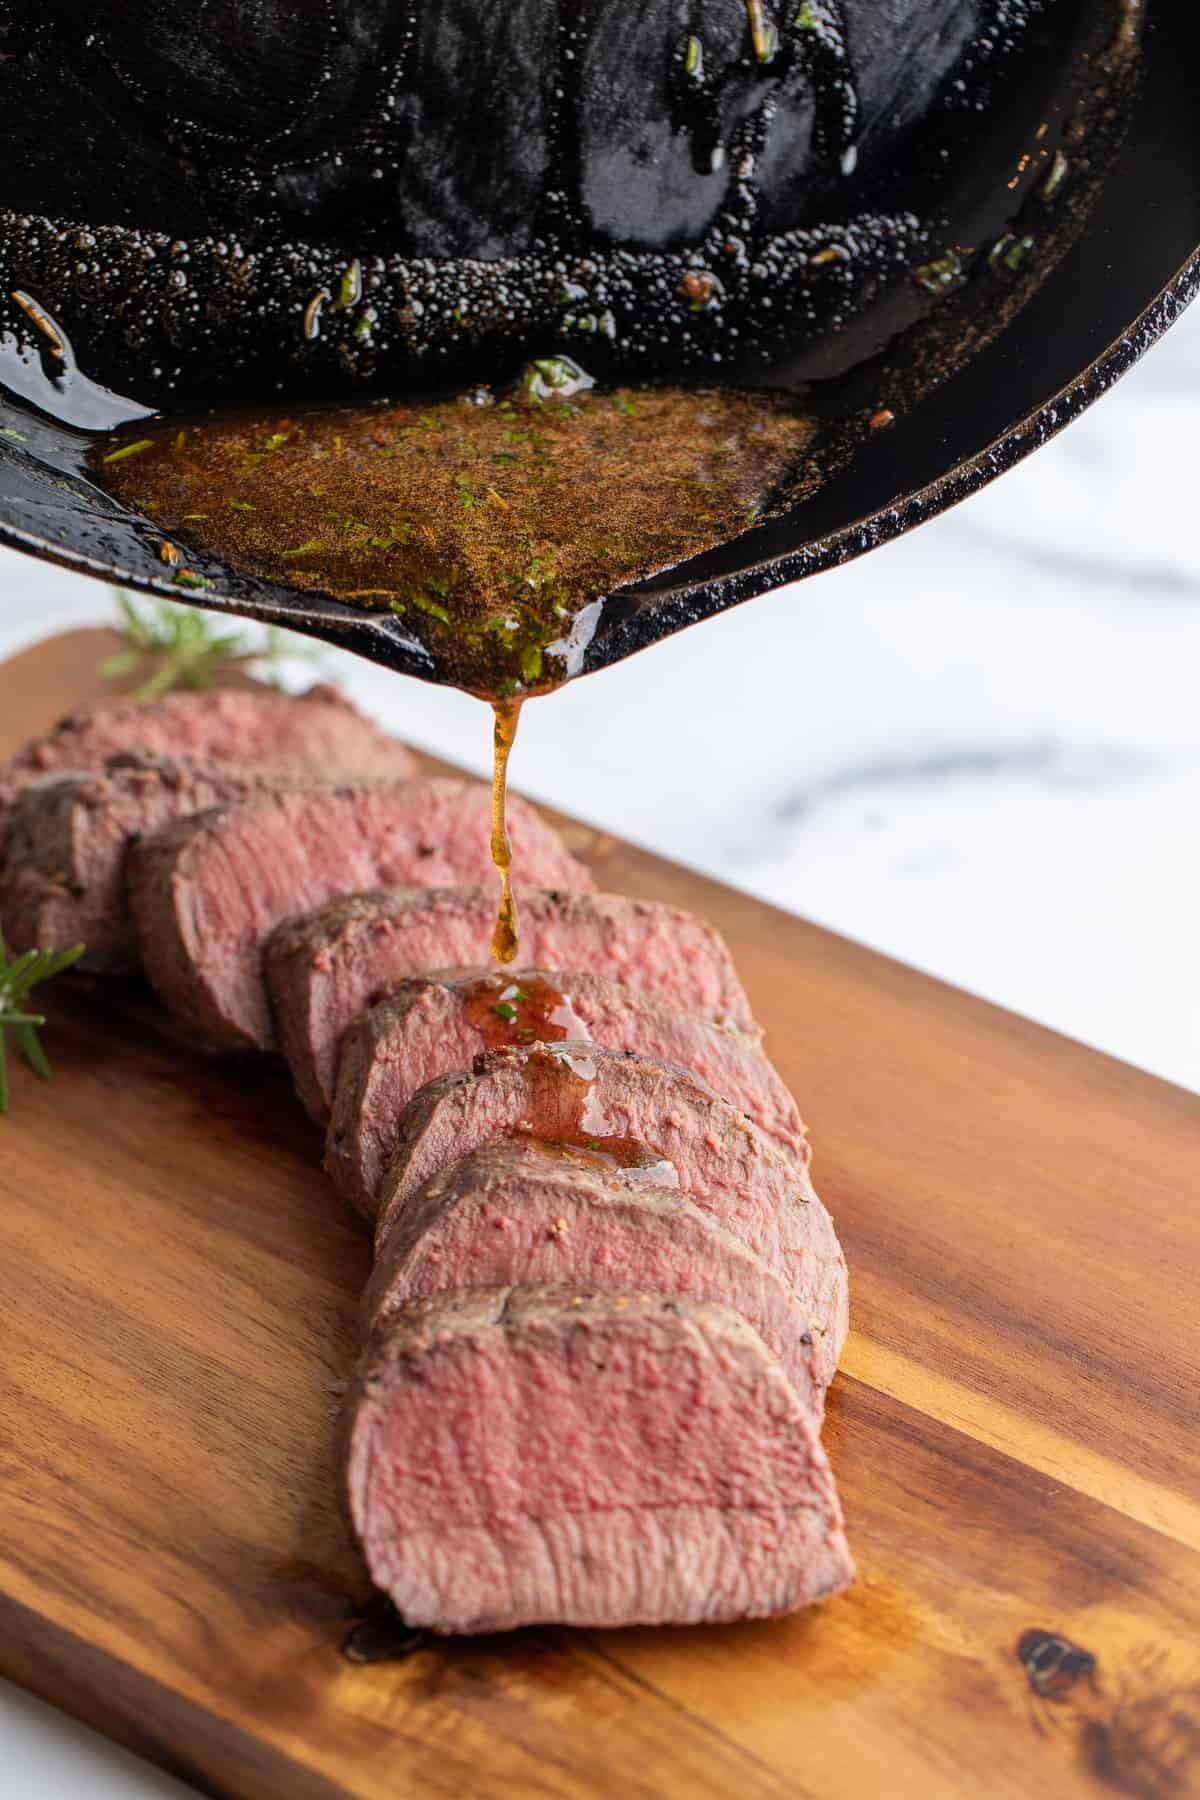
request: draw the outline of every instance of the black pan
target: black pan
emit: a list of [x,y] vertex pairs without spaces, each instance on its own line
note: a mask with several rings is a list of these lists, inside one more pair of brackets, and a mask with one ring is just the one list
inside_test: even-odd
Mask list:
[[[602,667],[713,613],[861,554],[932,517],[1022,459],[1100,397],[1176,318],[1200,284],[1200,30],[1191,0],[1150,0],[1137,80],[1091,202],[1065,235],[1056,262],[1010,304],[1007,323],[993,298],[991,329],[983,329],[968,303],[910,323],[885,351],[822,383],[819,362],[804,371],[832,417],[862,417],[883,402],[896,417],[887,430],[860,434],[852,453],[816,495],[714,552],[608,597],[583,659],[582,673]],[[430,655],[394,618],[365,615],[333,600],[267,585],[193,556],[207,588],[182,596],[156,554],[156,534],[82,476],[79,433],[0,397],[0,541],[123,586],[251,616],[309,633],[425,679],[442,678]]]

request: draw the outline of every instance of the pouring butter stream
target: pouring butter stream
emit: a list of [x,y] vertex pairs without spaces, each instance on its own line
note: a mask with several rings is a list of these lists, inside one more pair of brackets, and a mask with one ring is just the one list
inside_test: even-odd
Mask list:
[[515,959],[519,946],[519,919],[512,887],[512,849],[506,814],[508,763],[515,740],[520,714],[520,701],[510,700],[495,703],[494,718],[491,848],[492,859],[501,875],[501,896],[497,921],[492,940],[492,954],[495,961],[508,964]]

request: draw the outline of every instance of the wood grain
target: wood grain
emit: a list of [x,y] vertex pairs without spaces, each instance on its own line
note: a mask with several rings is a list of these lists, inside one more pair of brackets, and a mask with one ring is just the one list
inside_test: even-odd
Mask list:
[[[278,1073],[267,1065],[213,1066],[182,1050],[144,994],[80,982],[48,997],[52,1085],[14,1071],[13,1110],[0,1133],[0,1669],[214,1794],[286,1800],[435,1796],[923,1797],[1200,1794],[1200,1100],[703,879],[576,825],[570,832],[605,886],[689,905],[726,932],[779,1064],[812,1125],[817,1182],[836,1217],[850,1259],[855,1324],[826,1431],[863,1577],[847,1596],[793,1620],[716,1631],[542,1632],[426,1648],[407,1660],[353,1665],[340,1646],[368,1602],[367,1583],[333,1500],[333,1414],[354,1348],[354,1316],[370,1248],[316,1169],[318,1143]],[[103,637],[73,633],[0,668],[0,755],[90,691]]]

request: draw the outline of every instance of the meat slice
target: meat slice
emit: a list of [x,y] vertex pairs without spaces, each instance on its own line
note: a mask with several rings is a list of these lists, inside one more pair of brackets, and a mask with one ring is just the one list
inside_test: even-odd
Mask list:
[[807,1145],[796,1103],[763,1053],[758,1035],[623,989],[607,977],[589,972],[473,971],[405,982],[351,1025],[342,1038],[334,1105],[327,1139],[325,1165],[343,1197],[369,1216],[395,1138],[400,1115],[411,1096],[435,1077],[472,1067],[475,1055],[487,1049],[574,1038],[586,1039],[611,1049],[628,1049],[683,1065],[762,1126],[790,1154],[807,1160]]
[[[267,948],[267,975],[282,1044],[301,1098],[314,1118],[326,1117],[332,1104],[340,1044],[345,1029],[397,979],[487,963],[495,914],[494,888],[474,886],[424,892],[371,892],[348,896],[281,927]],[[680,1005],[752,1030],[750,1006],[724,942],[713,929],[682,910],[652,901],[563,890],[520,893],[522,954],[529,963],[544,968],[591,969],[625,988]]]
[[[130,854],[128,889],[143,966],[159,993],[185,1028],[219,1049],[273,1048],[275,1033],[263,975],[263,946],[281,920],[343,894],[382,883],[416,886],[483,880],[490,870],[491,795],[480,784],[449,780],[415,780],[401,783],[308,789],[265,795],[176,822],[134,846]],[[509,821],[515,859],[534,881],[591,886],[591,878],[528,804],[512,800]]]
[[726,1306],[678,1297],[554,1286],[478,1289],[411,1301],[394,1313],[370,1340],[346,1406],[345,1479],[349,1512],[371,1575],[409,1624],[446,1633],[492,1631],[545,1621],[587,1626],[715,1622],[778,1614],[840,1591],[854,1574],[833,1479],[812,1415],[756,1332]]
[[376,1326],[411,1298],[452,1290],[537,1282],[580,1283],[607,1290],[639,1289],[725,1303],[747,1320],[779,1359],[798,1392],[820,1414],[825,1394],[810,1320],[796,1296],[756,1254],[679,1191],[674,1168],[649,1152],[638,1162],[526,1137],[490,1143],[434,1176],[411,1200],[388,1238],[368,1288],[363,1312],[369,1325]]
[[300,768],[245,770],[176,762],[147,753],[123,753],[110,759],[102,771],[44,776],[24,786],[9,809],[6,835],[0,848],[0,918],[7,943],[16,950],[84,943],[88,947],[79,967],[100,974],[131,974],[141,967],[125,891],[125,861],[130,842],[174,820],[266,790],[313,783],[312,775]]
[[649,1147],[675,1166],[680,1190],[763,1259],[798,1298],[815,1341],[817,1374],[824,1386],[832,1379],[848,1325],[847,1269],[829,1215],[814,1192],[807,1170],[788,1157],[747,1117],[717,1097],[695,1075],[668,1063],[569,1040],[562,1043],[499,1051],[478,1057],[473,1072],[442,1077],[422,1089],[402,1115],[396,1150],[380,1190],[376,1250],[382,1256],[416,1196],[432,1177],[492,1140],[524,1133],[552,1142],[620,1152],[630,1141]]
[[65,718],[46,736],[32,741],[0,768],[0,809],[8,805],[23,786],[45,774],[102,769],[111,756],[128,751],[143,751],[172,758],[228,766],[294,766],[324,777],[376,776],[399,779],[415,772],[412,754],[363,715],[333,687],[322,683],[295,698],[267,688],[234,688],[200,692],[172,692],[154,700],[114,699],[90,703]]

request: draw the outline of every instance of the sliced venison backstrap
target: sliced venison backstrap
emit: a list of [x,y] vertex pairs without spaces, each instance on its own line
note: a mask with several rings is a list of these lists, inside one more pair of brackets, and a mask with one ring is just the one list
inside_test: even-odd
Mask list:
[[45,775],[24,787],[9,808],[7,833],[0,841],[0,921],[7,943],[16,950],[86,943],[86,954],[79,966],[93,973],[132,974],[141,965],[125,888],[125,860],[131,842],[175,820],[261,792],[314,783],[312,773],[301,768],[245,769],[184,763],[141,752],[126,752],[110,758],[102,771]]
[[709,1622],[777,1614],[841,1590],[854,1575],[836,1492],[812,1413],[759,1336],[727,1306],[683,1297],[535,1285],[457,1292],[408,1302],[391,1313],[370,1340],[346,1405],[344,1467],[349,1511],[372,1578],[408,1622],[442,1632],[495,1631],[548,1620],[588,1626]]
[[525,1133],[550,1142],[622,1152],[630,1142],[647,1146],[674,1165],[681,1191],[755,1252],[798,1297],[815,1341],[820,1379],[826,1386],[832,1378],[849,1323],[846,1265],[829,1216],[814,1191],[806,1169],[784,1154],[758,1127],[687,1071],[666,1063],[568,1040],[556,1045],[495,1052],[479,1058],[473,1072],[440,1078],[419,1092],[402,1117],[397,1148],[381,1188],[375,1252],[381,1256],[417,1194],[433,1176],[494,1139]]
[[[129,893],[143,966],[160,995],[183,1026],[215,1048],[269,1050],[277,1041],[262,970],[265,942],[281,921],[342,895],[383,883],[418,887],[484,879],[490,869],[491,794],[481,784],[450,780],[415,780],[402,783],[323,788],[266,795],[173,824],[135,845],[129,856]],[[510,800],[509,825],[517,864],[536,882],[590,887],[593,880],[528,803]]]
[[823,1365],[809,1316],[795,1292],[753,1251],[680,1191],[673,1166],[652,1156],[632,1165],[608,1154],[521,1137],[491,1142],[431,1178],[409,1203],[385,1242],[364,1298],[364,1322],[370,1330],[411,1298],[450,1290],[534,1282],[572,1282],[607,1289],[679,1294],[728,1304],[755,1328],[818,1416],[824,1407]]
[[757,1034],[633,992],[600,974],[523,968],[469,972],[408,981],[350,1025],[342,1039],[335,1099],[327,1137],[325,1166],[342,1195],[368,1217],[395,1140],[400,1114],[416,1091],[438,1076],[470,1068],[480,1051],[581,1037],[611,1049],[630,1049],[685,1066],[764,1128],[789,1153],[807,1161],[807,1145],[796,1103],[767,1059]]
[[[348,1026],[395,980],[487,963],[495,917],[495,889],[489,884],[414,892],[385,891],[348,895],[280,927],[267,948],[267,975],[282,1045],[301,1099],[315,1119],[327,1119],[333,1099],[341,1040]],[[564,883],[544,891],[520,890],[521,946],[524,960],[543,968],[589,969],[629,991],[660,999],[754,1032],[750,1006],[724,942],[714,929],[677,907],[621,896],[568,890]],[[524,862],[518,872],[535,880]]]
[[321,683],[295,698],[268,688],[242,687],[200,692],[172,692],[153,700],[121,698],[92,702],[77,709],[44,736],[30,742],[0,768],[0,810],[25,786],[45,774],[100,770],[112,755],[131,751],[236,768],[260,766],[302,768],[319,777],[375,776],[396,780],[414,773],[413,755],[361,713],[335,688]]

